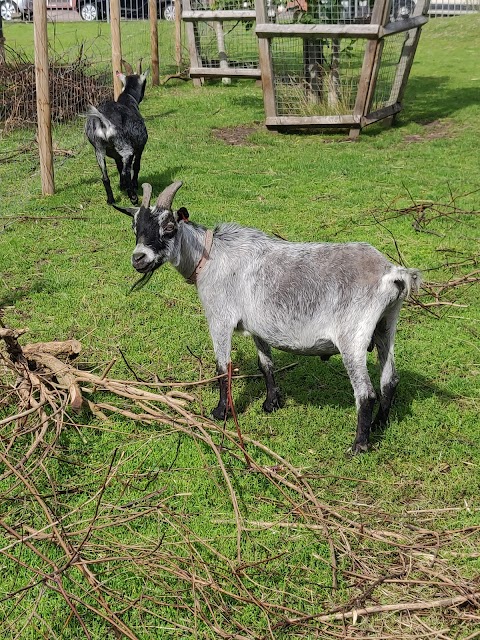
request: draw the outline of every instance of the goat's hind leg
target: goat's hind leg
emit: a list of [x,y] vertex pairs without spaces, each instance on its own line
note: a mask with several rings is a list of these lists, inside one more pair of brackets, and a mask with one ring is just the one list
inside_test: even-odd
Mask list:
[[133,155],[123,156],[123,162],[121,175],[120,180],[123,185],[124,183],[127,193],[127,194],[133,204],[138,204],[138,196],[136,191],[133,187],[132,180],[132,171]]
[[396,370],[394,360],[394,342],[399,309],[394,309],[380,320],[375,330],[373,339],[377,348],[378,355],[381,374],[380,377],[380,401],[378,410],[373,423],[373,428],[381,427],[385,426],[388,420],[397,385],[399,380]]
[[143,152],[143,148],[135,153],[135,157],[133,162],[132,181],[132,186],[135,191],[139,190],[138,189],[138,177],[140,169],[141,157]]
[[357,413],[357,427],[356,436],[352,448],[352,453],[362,453],[368,450],[369,437],[372,424],[372,418],[376,395],[368,373],[366,361],[367,346],[351,344],[347,349],[340,349],[343,361],[351,382],[353,389],[356,403]]
[[100,168],[102,175],[102,179],[107,196],[107,203],[112,205],[115,201],[107,171],[106,165],[105,154],[103,150],[96,149],[95,153],[96,155],[97,162]]
[[282,407],[282,399],[280,391],[276,384],[273,372],[273,361],[271,355],[271,350],[268,344],[254,335],[253,337],[258,353],[258,362],[259,368],[263,375],[265,380],[267,393],[266,398],[263,404],[263,408],[268,414]]

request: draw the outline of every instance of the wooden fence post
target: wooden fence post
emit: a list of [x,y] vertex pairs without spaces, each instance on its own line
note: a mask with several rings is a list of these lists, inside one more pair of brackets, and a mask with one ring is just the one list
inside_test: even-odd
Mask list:
[[182,11],[182,4],[181,0],[175,0],[174,4],[175,10],[175,57],[177,72],[180,73],[183,64],[182,55],[182,42],[181,33]]
[[3,27],[1,15],[0,16],[0,64],[5,64],[6,59],[5,58],[5,39],[3,35]]
[[157,4],[157,0],[149,0],[149,10],[150,32],[151,63],[152,69],[152,86],[159,86],[159,61],[158,38],[158,25]]
[[110,20],[112,49],[112,69],[113,75],[114,97],[117,100],[122,90],[123,86],[116,74],[122,69],[121,62],[122,58],[121,41],[120,18],[120,4],[119,0],[110,0]]
[[51,112],[49,84],[48,40],[47,29],[47,12],[45,0],[34,0],[33,5],[34,30],[35,67],[36,89],[37,119],[37,131],[41,177],[43,195],[53,195],[54,189],[53,156],[51,126]]

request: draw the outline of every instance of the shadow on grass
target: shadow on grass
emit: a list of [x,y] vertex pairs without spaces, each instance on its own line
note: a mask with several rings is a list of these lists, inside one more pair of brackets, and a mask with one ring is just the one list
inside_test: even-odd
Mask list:
[[[469,106],[478,104],[478,89],[472,81],[472,87],[452,87],[450,76],[414,76],[409,79],[405,96],[403,102],[405,106],[399,114],[395,123],[397,129],[412,123],[427,124],[438,119],[443,119],[451,116],[459,110]],[[344,139],[346,129],[329,129],[325,127],[320,127],[316,129],[306,128],[285,127],[277,129],[280,134],[304,134],[312,136],[318,135],[333,139],[337,138]],[[385,128],[381,121],[376,125],[364,128],[361,134],[374,137],[382,133]]]
[[[354,409],[355,403],[353,392],[348,376],[339,355],[333,356],[327,361],[322,361],[319,357],[299,356],[278,352],[273,353],[276,370],[295,364],[293,368],[276,373],[276,381],[281,390],[284,399],[293,400],[295,404],[320,408],[329,406],[344,409]],[[399,421],[412,414],[412,405],[414,401],[421,401],[434,395],[444,401],[451,401],[457,399],[456,395],[438,386],[422,375],[407,368],[398,368],[399,382],[390,417]],[[263,377],[245,378],[240,392],[236,394],[236,409],[238,414],[242,414],[254,402],[259,400],[263,402],[265,395],[265,385]],[[379,387],[379,375],[377,363],[372,359],[368,364],[369,373],[373,384],[378,393]],[[251,359],[243,358],[241,352],[237,352],[236,363],[241,371],[252,370],[253,363]],[[382,440],[384,429],[377,429],[372,437],[373,442]]]
[[47,288],[46,284],[40,279],[32,284],[27,284],[22,286],[16,287],[4,294],[0,294],[0,310],[9,307],[13,307],[21,300],[28,297],[33,294],[45,292]]

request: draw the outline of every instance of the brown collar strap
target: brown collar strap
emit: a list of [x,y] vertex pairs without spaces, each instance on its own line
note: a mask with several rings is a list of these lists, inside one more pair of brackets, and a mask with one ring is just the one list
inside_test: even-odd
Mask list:
[[210,258],[210,253],[213,242],[213,232],[207,228],[205,236],[203,252],[201,257],[199,261],[191,275],[186,279],[188,283],[196,285],[197,279],[199,274],[207,262]]

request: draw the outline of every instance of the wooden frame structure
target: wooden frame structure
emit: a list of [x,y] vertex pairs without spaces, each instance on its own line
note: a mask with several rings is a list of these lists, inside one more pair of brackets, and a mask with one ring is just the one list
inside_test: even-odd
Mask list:
[[[259,41],[260,66],[262,78],[266,119],[266,126],[275,129],[287,127],[333,127],[348,128],[352,139],[356,138],[363,127],[383,119],[392,118],[401,111],[403,96],[420,35],[421,28],[428,20],[429,0],[418,0],[413,16],[390,21],[391,0],[375,0],[369,24],[342,23],[336,24],[280,24],[269,22],[267,15],[267,8],[265,0],[256,0],[256,10],[257,20],[256,31]],[[272,42],[274,38],[299,38],[305,41],[311,39],[340,40],[344,39],[365,41],[364,55],[358,83],[354,107],[351,112],[329,115],[278,115],[274,73],[271,50]],[[389,97],[382,106],[373,106],[376,82],[382,63],[382,55],[386,38],[403,32],[406,34],[396,68]]]
[[[186,25],[186,31],[188,42],[190,58],[190,75],[197,86],[202,83],[205,78],[245,78],[260,79],[261,75],[258,61],[255,67],[245,68],[231,65],[225,47],[224,27],[226,23],[234,24],[236,22],[256,22],[256,13],[254,9],[218,10],[192,10],[191,0],[183,0],[182,18]],[[199,22],[207,22],[215,29],[219,59],[219,64],[215,66],[209,66],[202,59],[199,43],[198,32],[198,26]]]

